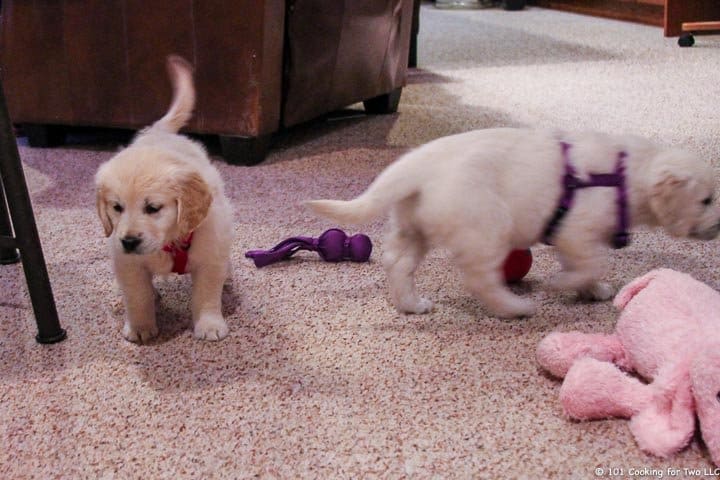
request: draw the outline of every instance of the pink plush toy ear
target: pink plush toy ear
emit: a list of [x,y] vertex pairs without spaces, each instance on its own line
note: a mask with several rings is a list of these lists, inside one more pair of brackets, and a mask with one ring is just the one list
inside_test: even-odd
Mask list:
[[663,270],[653,270],[642,276],[635,279],[623,287],[616,296],[613,303],[615,307],[621,310],[625,307],[630,300],[641,291],[648,286],[648,284]]
[[686,364],[662,371],[652,384],[648,385],[621,371],[611,363],[583,357],[573,364],[566,376],[560,391],[560,400],[566,415],[579,420],[603,419],[614,417],[631,418],[630,429],[641,449],[658,457],[668,457],[683,448],[689,442],[695,427],[694,406]]
[[538,345],[536,352],[536,359],[543,368],[556,377],[563,378],[574,363],[580,358],[587,357],[614,363],[623,368],[629,368],[630,364],[625,351],[617,335],[590,334],[574,331],[572,332],[553,332],[546,336]]
[[630,428],[641,449],[657,456],[665,458],[679,451],[689,443],[695,429],[695,408],[690,381],[689,366],[686,361],[666,368],[662,368],[650,386],[653,391],[652,399],[648,406],[631,419]]
[[560,401],[566,414],[572,418],[579,420],[603,419],[612,417],[627,418],[631,417],[650,404],[652,395],[649,387],[635,378],[624,373],[611,363],[592,358],[586,357],[576,361],[568,371],[560,390]]
[[697,416],[699,420],[702,437],[715,465],[720,467],[720,342],[719,333],[698,351],[696,353],[691,366],[691,379]]

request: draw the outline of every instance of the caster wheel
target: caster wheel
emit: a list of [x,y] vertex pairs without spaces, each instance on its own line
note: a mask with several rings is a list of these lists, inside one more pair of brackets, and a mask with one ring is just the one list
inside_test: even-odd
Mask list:
[[689,47],[693,46],[695,42],[694,39],[693,35],[689,33],[688,33],[681,35],[678,40],[678,45],[681,47]]

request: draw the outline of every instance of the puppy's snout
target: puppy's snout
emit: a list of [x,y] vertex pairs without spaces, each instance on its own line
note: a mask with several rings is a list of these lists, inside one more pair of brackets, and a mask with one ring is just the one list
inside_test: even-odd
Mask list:
[[711,227],[705,230],[699,231],[693,231],[690,236],[697,239],[704,240],[714,240],[720,233],[720,221]]
[[136,236],[126,236],[121,239],[121,243],[126,253],[130,253],[135,252],[142,241],[142,239]]

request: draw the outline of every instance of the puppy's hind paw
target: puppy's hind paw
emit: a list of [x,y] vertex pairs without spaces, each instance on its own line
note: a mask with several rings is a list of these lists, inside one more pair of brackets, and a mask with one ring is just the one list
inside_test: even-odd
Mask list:
[[578,291],[578,295],[581,300],[590,301],[606,301],[613,297],[615,291],[610,284],[603,282],[597,282],[589,287]]
[[122,332],[125,339],[134,343],[145,343],[158,335],[159,331],[156,325],[140,327],[134,327],[127,322],[125,322]]
[[495,315],[502,318],[509,318],[528,317],[533,316],[536,312],[536,306],[534,302],[530,300],[518,298],[511,301],[503,305],[496,305],[491,308]]
[[204,315],[195,323],[193,336],[198,339],[212,341],[218,341],[226,337],[229,333],[229,329],[225,321],[221,315]]

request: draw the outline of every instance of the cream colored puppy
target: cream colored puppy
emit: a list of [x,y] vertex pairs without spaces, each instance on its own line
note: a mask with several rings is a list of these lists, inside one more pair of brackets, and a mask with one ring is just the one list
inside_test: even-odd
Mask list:
[[[672,236],[712,239],[720,232],[720,211],[714,202],[715,178],[714,169],[691,154],[677,149],[661,148],[642,138],[591,133],[564,133],[510,128],[481,130],[438,139],[408,153],[381,173],[363,194],[351,201],[319,200],[307,202],[315,212],[341,223],[362,223],[390,211],[391,226],[383,258],[393,303],[400,312],[423,313],[430,310],[433,304],[416,293],[414,273],[430,246],[448,247],[456,264],[463,270],[468,289],[496,315],[504,317],[532,315],[535,310],[533,302],[513,294],[506,286],[501,275],[501,265],[511,249],[525,249],[544,239],[557,247],[563,269],[552,282],[554,288],[574,290],[589,299],[606,300],[614,294],[611,286],[602,282],[608,245],[617,239],[619,248],[633,225],[663,226]],[[595,182],[606,186],[583,186]]]
[[176,133],[191,118],[195,97],[191,66],[180,57],[168,57],[168,69],[173,86],[173,100],[168,112],[154,124],[140,132],[132,144],[101,166],[96,175],[97,211],[109,241],[115,274],[123,294],[126,316],[123,333],[126,339],[135,342],[145,342],[158,334],[155,313],[155,292],[152,281],[153,275],[190,272],[192,279],[192,318],[195,338],[219,341],[228,334],[228,328],[221,312],[222,287],[229,274],[229,262],[232,233],[232,211],[223,191],[223,182],[217,170],[212,166],[204,149],[197,143]]

